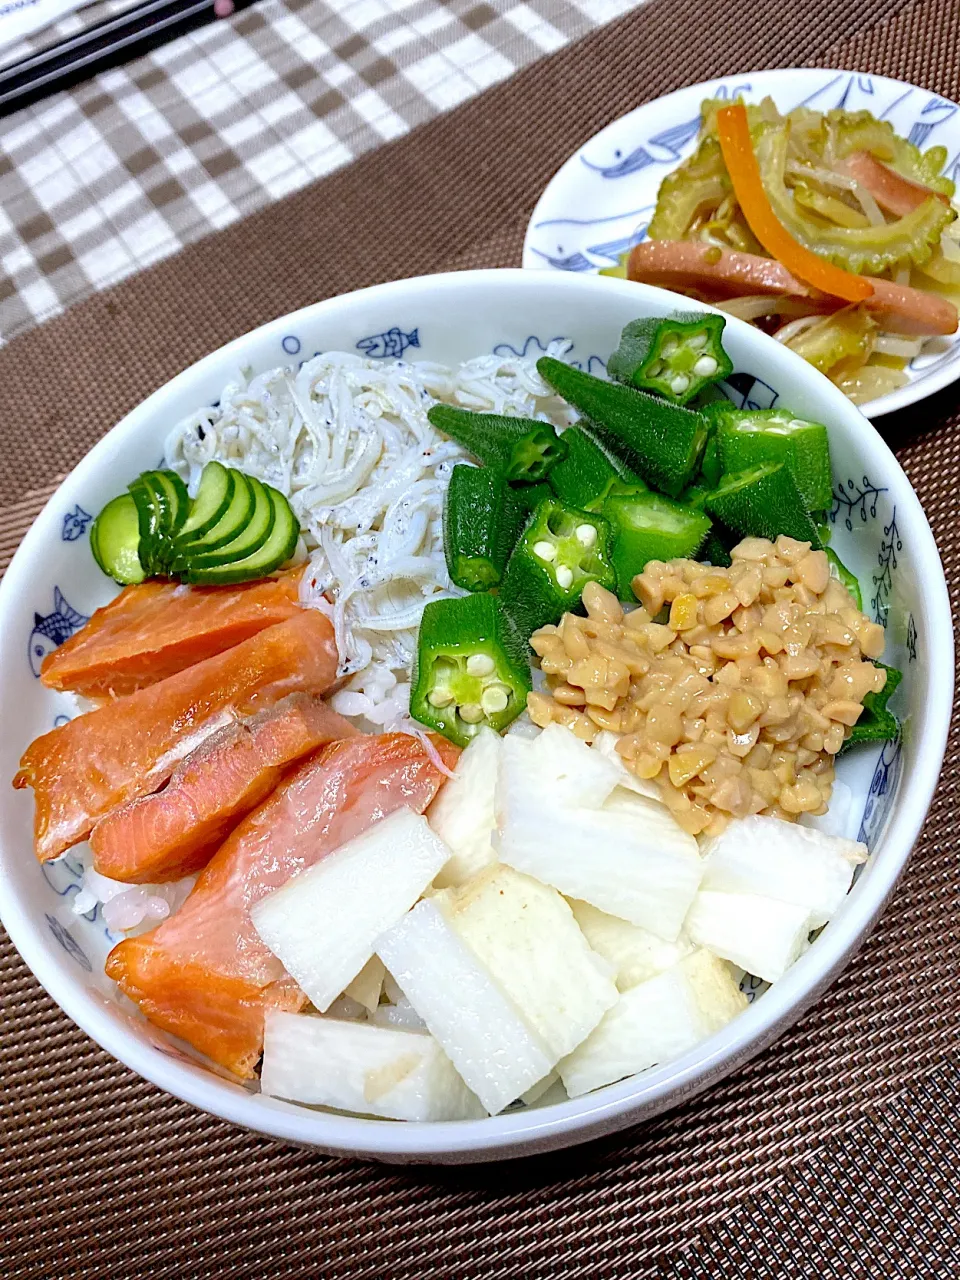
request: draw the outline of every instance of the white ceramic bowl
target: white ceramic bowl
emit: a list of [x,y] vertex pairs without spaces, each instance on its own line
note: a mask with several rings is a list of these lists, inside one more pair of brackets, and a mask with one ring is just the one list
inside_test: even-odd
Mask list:
[[[41,869],[31,848],[32,797],[0,786],[0,915],[23,958],[63,1010],[109,1052],[156,1085],[220,1117],[266,1134],[326,1151],[404,1162],[471,1162],[558,1148],[635,1124],[703,1090],[762,1050],[816,999],[862,941],[904,867],[927,810],[942,762],[951,704],[953,645],[947,593],[936,547],[920,506],[896,460],[867,420],[830,383],[795,355],[742,322],[728,321],[727,344],[736,368],[730,394],[764,406],[775,401],[829,425],[837,486],[833,515],[836,548],[865,586],[865,608],[888,621],[888,659],[906,672],[896,705],[906,723],[902,744],[855,754],[840,766],[855,796],[852,832],[862,829],[873,853],[846,902],[815,943],[784,977],[722,1031],[673,1062],[573,1101],[518,1110],[481,1121],[427,1125],[368,1120],[312,1110],[266,1098],[202,1066],[117,999],[100,970],[111,941],[98,911],[64,929],[63,905],[77,887],[68,859]],[[104,438],[63,483],[26,537],[0,586],[0,777],[11,779],[23,748],[70,709],[35,678],[41,657],[114,593],[93,562],[86,534],[90,516],[142,469],[157,465],[167,429],[195,406],[215,401],[240,364],[259,371],[333,348],[454,362],[488,351],[539,354],[556,337],[570,339],[569,358],[595,370],[615,346],[622,325],[640,314],[669,314],[677,300],[663,291],[618,281],[520,270],[464,272],[387,284],[318,304],[271,323],[215,352],[151,395]]]

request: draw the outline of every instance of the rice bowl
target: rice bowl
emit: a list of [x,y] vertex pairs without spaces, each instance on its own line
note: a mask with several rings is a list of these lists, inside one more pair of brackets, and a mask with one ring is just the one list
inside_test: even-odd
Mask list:
[[[239,1123],[329,1150],[363,1152],[389,1159],[478,1159],[558,1146],[630,1123],[709,1083],[760,1049],[805,1007],[855,945],[881,906],[920,826],[942,753],[947,713],[928,692],[951,679],[952,655],[937,637],[948,633],[945,591],[928,529],[901,472],[865,422],[815,375],[741,326],[731,325],[730,343],[737,374],[750,376],[759,367],[792,407],[827,422],[836,440],[840,473],[866,474],[895,506],[906,549],[898,569],[896,606],[912,617],[924,660],[909,670],[910,687],[905,686],[912,729],[896,786],[897,810],[871,808],[871,861],[849,899],[809,953],[761,1000],[692,1055],[580,1100],[459,1124],[399,1125],[308,1112],[249,1093],[184,1059],[180,1050],[100,999],[90,973],[61,949],[41,910],[50,888],[37,868],[15,854],[11,834],[25,823],[24,805],[6,797],[4,920],[30,964],[71,1015],[123,1060],[169,1089]],[[638,288],[492,271],[404,283],[329,302],[270,325],[199,364],[147,402],[80,466],[30,534],[3,584],[4,637],[21,634],[19,614],[42,607],[35,588],[28,587],[30,554],[46,557],[64,500],[95,508],[117,488],[119,467],[131,472],[151,462],[151,423],[180,419],[220,393],[239,363],[263,371],[278,365],[293,336],[304,350],[356,343],[401,324],[400,333],[417,329],[426,356],[453,365],[487,350],[507,358],[546,351],[567,314],[574,357],[585,364],[613,345],[620,326],[637,312]],[[0,657],[6,713],[17,715],[8,699],[33,695],[18,713],[39,731],[53,706],[35,685],[17,692],[14,672],[19,650],[7,639]],[[866,519],[861,532],[837,542],[866,578],[882,540],[882,522],[875,533]],[[93,574],[73,605],[88,614],[98,602]],[[644,290],[644,306],[654,314],[672,310],[670,296]],[[845,777],[861,806],[870,789],[870,775]],[[93,927],[77,935],[84,952],[98,947]],[[440,308],[457,316],[459,324],[438,326]],[[56,572],[65,583],[69,571],[64,563]]]

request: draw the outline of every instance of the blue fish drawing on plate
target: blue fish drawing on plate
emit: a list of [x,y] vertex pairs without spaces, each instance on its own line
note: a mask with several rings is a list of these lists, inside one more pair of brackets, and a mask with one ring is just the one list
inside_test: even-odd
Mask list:
[[35,612],[34,619],[34,626],[29,639],[28,654],[31,668],[35,676],[39,678],[42,661],[46,656],[88,622],[89,618],[72,607],[67,601],[58,587],[54,587],[54,610],[45,616]]
[[921,148],[924,146],[929,135],[938,125],[950,119],[956,113],[957,107],[953,104],[938,98],[931,98],[920,112],[921,117],[912,126],[908,135],[908,141]]
[[589,169],[608,179],[617,179],[640,171],[653,165],[675,163],[681,158],[684,146],[699,133],[700,115],[693,119],[683,122],[651,137],[645,145],[639,145],[625,156],[617,149],[613,154],[613,162],[606,164],[597,164],[581,156],[582,163]]
[[369,358],[379,359],[384,358],[400,358],[406,349],[420,347],[418,327],[408,333],[395,326],[384,332],[360,339],[355,345]]
[[560,254],[554,255],[533,247],[533,252],[547,261],[553,269],[574,272],[583,272],[592,270],[592,265],[589,259],[582,253],[578,251],[566,255]]
[[76,541],[82,537],[93,517],[77,504],[72,511],[67,513],[63,518],[62,531],[62,540],[68,542]]

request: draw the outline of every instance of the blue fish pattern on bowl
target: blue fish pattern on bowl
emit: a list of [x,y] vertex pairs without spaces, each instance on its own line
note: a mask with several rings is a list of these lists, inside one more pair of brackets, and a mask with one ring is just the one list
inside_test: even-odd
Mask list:
[[70,605],[58,587],[54,587],[54,609],[48,615],[34,614],[34,625],[29,638],[28,647],[28,657],[31,669],[35,677],[39,677],[44,658],[72,635],[89,620],[88,616],[81,613]]
[[864,810],[857,838],[871,847],[886,821],[903,766],[902,751],[902,737],[884,743],[874,773]]
[[384,332],[362,338],[356,342],[355,346],[369,358],[376,359],[400,358],[407,349],[420,347],[419,329],[415,327],[408,333],[395,326]]
[[79,504],[75,504],[73,511],[67,513],[63,518],[61,537],[64,542],[71,542],[80,539],[93,519],[92,515],[84,510]]
[[93,965],[82,948],[67,929],[54,917],[54,916],[44,913],[50,931],[66,952],[87,972],[92,973]]

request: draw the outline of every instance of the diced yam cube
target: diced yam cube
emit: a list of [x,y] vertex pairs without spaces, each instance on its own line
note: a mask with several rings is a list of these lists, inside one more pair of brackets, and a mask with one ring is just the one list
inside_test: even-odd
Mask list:
[[521,1098],[525,1105],[531,1106],[539,1101],[546,1094],[557,1087],[563,1092],[558,1071],[555,1069],[524,1093]]
[[700,882],[702,867],[695,838],[682,830],[666,809],[652,805],[641,823],[633,814],[602,810],[546,808],[536,796],[511,796],[500,810],[500,831],[496,843],[501,861],[573,898],[584,900],[607,912],[644,927],[666,940],[675,941]]
[[583,1040],[617,999],[617,990],[611,976],[610,966],[591,950],[566,902],[557,891],[503,865],[495,865],[458,890],[433,898],[456,933],[470,948],[554,1054],[564,1056]]
[[344,990],[344,995],[358,1003],[370,1012],[375,1011],[379,1004],[385,973],[383,962],[374,954]]
[[731,976],[728,965],[706,950],[698,950],[666,971],[626,991],[588,1038],[568,1057],[559,1064],[560,1074],[569,1096],[575,1097],[679,1056],[729,1022],[748,1003]]
[[675,942],[666,941],[646,929],[600,910],[589,903],[572,899],[569,903],[577,922],[591,948],[605,959],[614,969],[617,987],[622,992],[667,970],[694,951],[694,946],[682,932]]
[[404,808],[398,809],[260,901],[251,909],[251,919],[261,938],[318,1009],[324,1012],[373,956],[376,939],[401,918],[418,899],[449,857],[449,851],[422,816]]
[[668,809],[660,801],[618,786],[605,801],[602,807],[605,812],[626,814],[638,822],[645,822],[649,819],[656,823],[664,823],[668,820],[671,827],[676,824]]
[[436,1041],[427,1034],[309,1015],[269,1011],[265,1019],[264,1054],[261,1075],[261,1093],[309,1105],[322,1105],[350,1112],[406,1121],[446,1121],[481,1118],[485,1113],[477,1098],[469,1090]]
[[496,1114],[542,1079],[556,1065],[557,1055],[550,1052],[474,954],[447,923],[432,901],[424,900],[378,940],[377,951],[402,990],[466,1082],[490,1114]]
[[531,719],[528,712],[524,712],[514,720],[506,731],[504,737],[517,737],[531,740],[539,737],[541,730]]
[[406,1030],[427,1032],[426,1025],[407,998],[401,995],[396,1003],[382,1004],[372,1013],[371,1020],[378,1025],[390,1026]]
[[848,785],[839,780],[835,780],[832,786],[830,802],[826,813],[818,816],[811,813],[800,814],[799,824],[827,835],[849,839],[858,828],[860,820],[858,809],[855,821],[853,812],[854,793]]
[[537,738],[530,740],[518,737],[508,737],[502,740],[498,781],[497,812],[518,798],[537,799],[541,807],[551,805],[576,806],[599,808],[621,780],[621,767],[612,763],[563,726],[553,723],[542,731]]
[[602,755],[619,769],[620,773],[618,787],[662,804],[658,790],[653,781],[640,778],[628,769],[623,759],[616,750],[616,744],[621,735],[608,730],[602,730],[595,736],[591,748]]
[[496,821],[495,796],[501,746],[500,736],[488,726],[483,726],[459,757],[452,779],[445,783],[426,814],[430,825],[453,854],[437,878],[438,887],[461,884],[497,859],[491,841]]
[[697,894],[686,921],[686,931],[694,942],[767,982],[777,981],[805,949],[811,928],[809,909],[805,906],[751,894],[702,891]]
[[855,868],[867,855],[867,846],[775,818],[757,815],[732,822],[706,847],[702,890],[741,893],[773,898],[809,908],[812,929],[823,925],[837,910],[850,888]]

